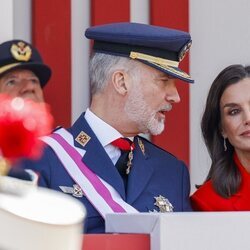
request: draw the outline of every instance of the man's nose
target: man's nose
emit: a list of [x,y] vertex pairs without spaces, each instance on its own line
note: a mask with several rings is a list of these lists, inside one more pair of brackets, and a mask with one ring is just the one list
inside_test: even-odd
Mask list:
[[180,100],[180,96],[175,83],[174,83],[170,85],[166,92],[166,100],[171,103],[179,103],[181,99]]
[[22,79],[21,82],[21,90],[25,92],[26,91],[33,91],[35,89],[35,85],[33,81],[28,79]]

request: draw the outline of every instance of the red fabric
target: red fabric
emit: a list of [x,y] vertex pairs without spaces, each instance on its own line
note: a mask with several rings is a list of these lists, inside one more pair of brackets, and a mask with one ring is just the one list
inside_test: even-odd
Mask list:
[[235,155],[234,159],[241,173],[242,177],[242,183],[239,191],[234,195],[229,198],[224,198],[217,194],[214,189],[210,180],[207,182],[196,191],[191,197],[191,202],[194,210],[199,211],[250,211],[250,175],[241,164],[236,155]]
[[126,151],[133,150],[134,148],[134,143],[128,139],[124,138],[120,138],[116,139],[116,140],[112,142],[112,146],[113,145],[117,147],[122,150]]

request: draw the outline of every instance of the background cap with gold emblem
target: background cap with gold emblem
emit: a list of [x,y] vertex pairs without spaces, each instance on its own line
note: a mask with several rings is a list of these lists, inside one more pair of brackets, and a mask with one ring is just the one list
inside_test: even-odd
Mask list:
[[22,40],[10,40],[0,44],[0,78],[4,74],[12,70],[17,69],[27,69],[32,71],[39,79],[42,87],[44,87],[49,80],[51,76],[51,70],[48,65],[44,64],[41,56],[37,49],[30,44]]
[[137,23],[131,23],[125,22],[123,23],[113,23],[104,25],[94,26],[87,29],[85,33],[86,37],[94,40],[93,50],[96,52],[120,56],[123,56],[138,60],[167,74],[174,77],[190,83],[194,82],[188,74],[179,68],[179,64],[182,60],[190,48],[191,44],[191,38],[189,33],[183,31],[156,26]]

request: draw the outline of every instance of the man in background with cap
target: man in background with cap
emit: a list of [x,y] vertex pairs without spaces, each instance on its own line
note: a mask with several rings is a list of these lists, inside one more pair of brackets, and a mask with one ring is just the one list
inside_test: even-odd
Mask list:
[[165,116],[180,99],[175,83],[176,78],[190,83],[194,82],[189,75],[181,70],[178,66],[191,44],[191,39],[188,33],[161,27],[135,23],[114,23],[88,28],[85,34],[87,38],[94,40],[93,51],[90,62],[91,105],[68,130],[61,128],[57,130],[51,135],[42,139],[49,145],[45,149],[43,157],[37,162],[26,161],[25,166],[40,173],[39,185],[43,186],[69,194],[81,201],[87,209],[87,216],[84,227],[86,233],[103,233],[105,229],[105,218],[107,213],[167,212],[190,211],[189,195],[190,187],[188,170],[184,163],[171,154],[158,147],[139,135],[141,133],[160,134],[164,128]]
[[21,97],[25,99],[30,99],[36,102],[44,102],[43,92],[42,88],[46,85],[49,80],[51,76],[51,71],[50,67],[44,64],[38,50],[30,44],[22,40],[11,40],[0,44],[0,93],[4,93],[14,97]]
[[[43,63],[42,57],[37,49],[30,44],[25,41],[21,40],[10,40],[0,44],[0,93],[9,95],[13,97],[20,97],[25,99],[29,99],[35,102],[44,102],[43,92],[43,88],[49,80],[51,76],[51,70],[49,66]],[[12,168],[8,174],[9,176],[25,180],[34,180],[38,177],[31,171],[24,171],[18,168]],[[1,157],[0,159],[0,165],[1,163]]]

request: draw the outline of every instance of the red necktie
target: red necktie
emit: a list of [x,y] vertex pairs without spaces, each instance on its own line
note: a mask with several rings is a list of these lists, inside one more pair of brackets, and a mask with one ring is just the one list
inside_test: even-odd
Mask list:
[[119,138],[115,140],[112,142],[112,146],[113,145],[124,151],[129,151],[134,149],[134,144],[130,139],[126,138]]

